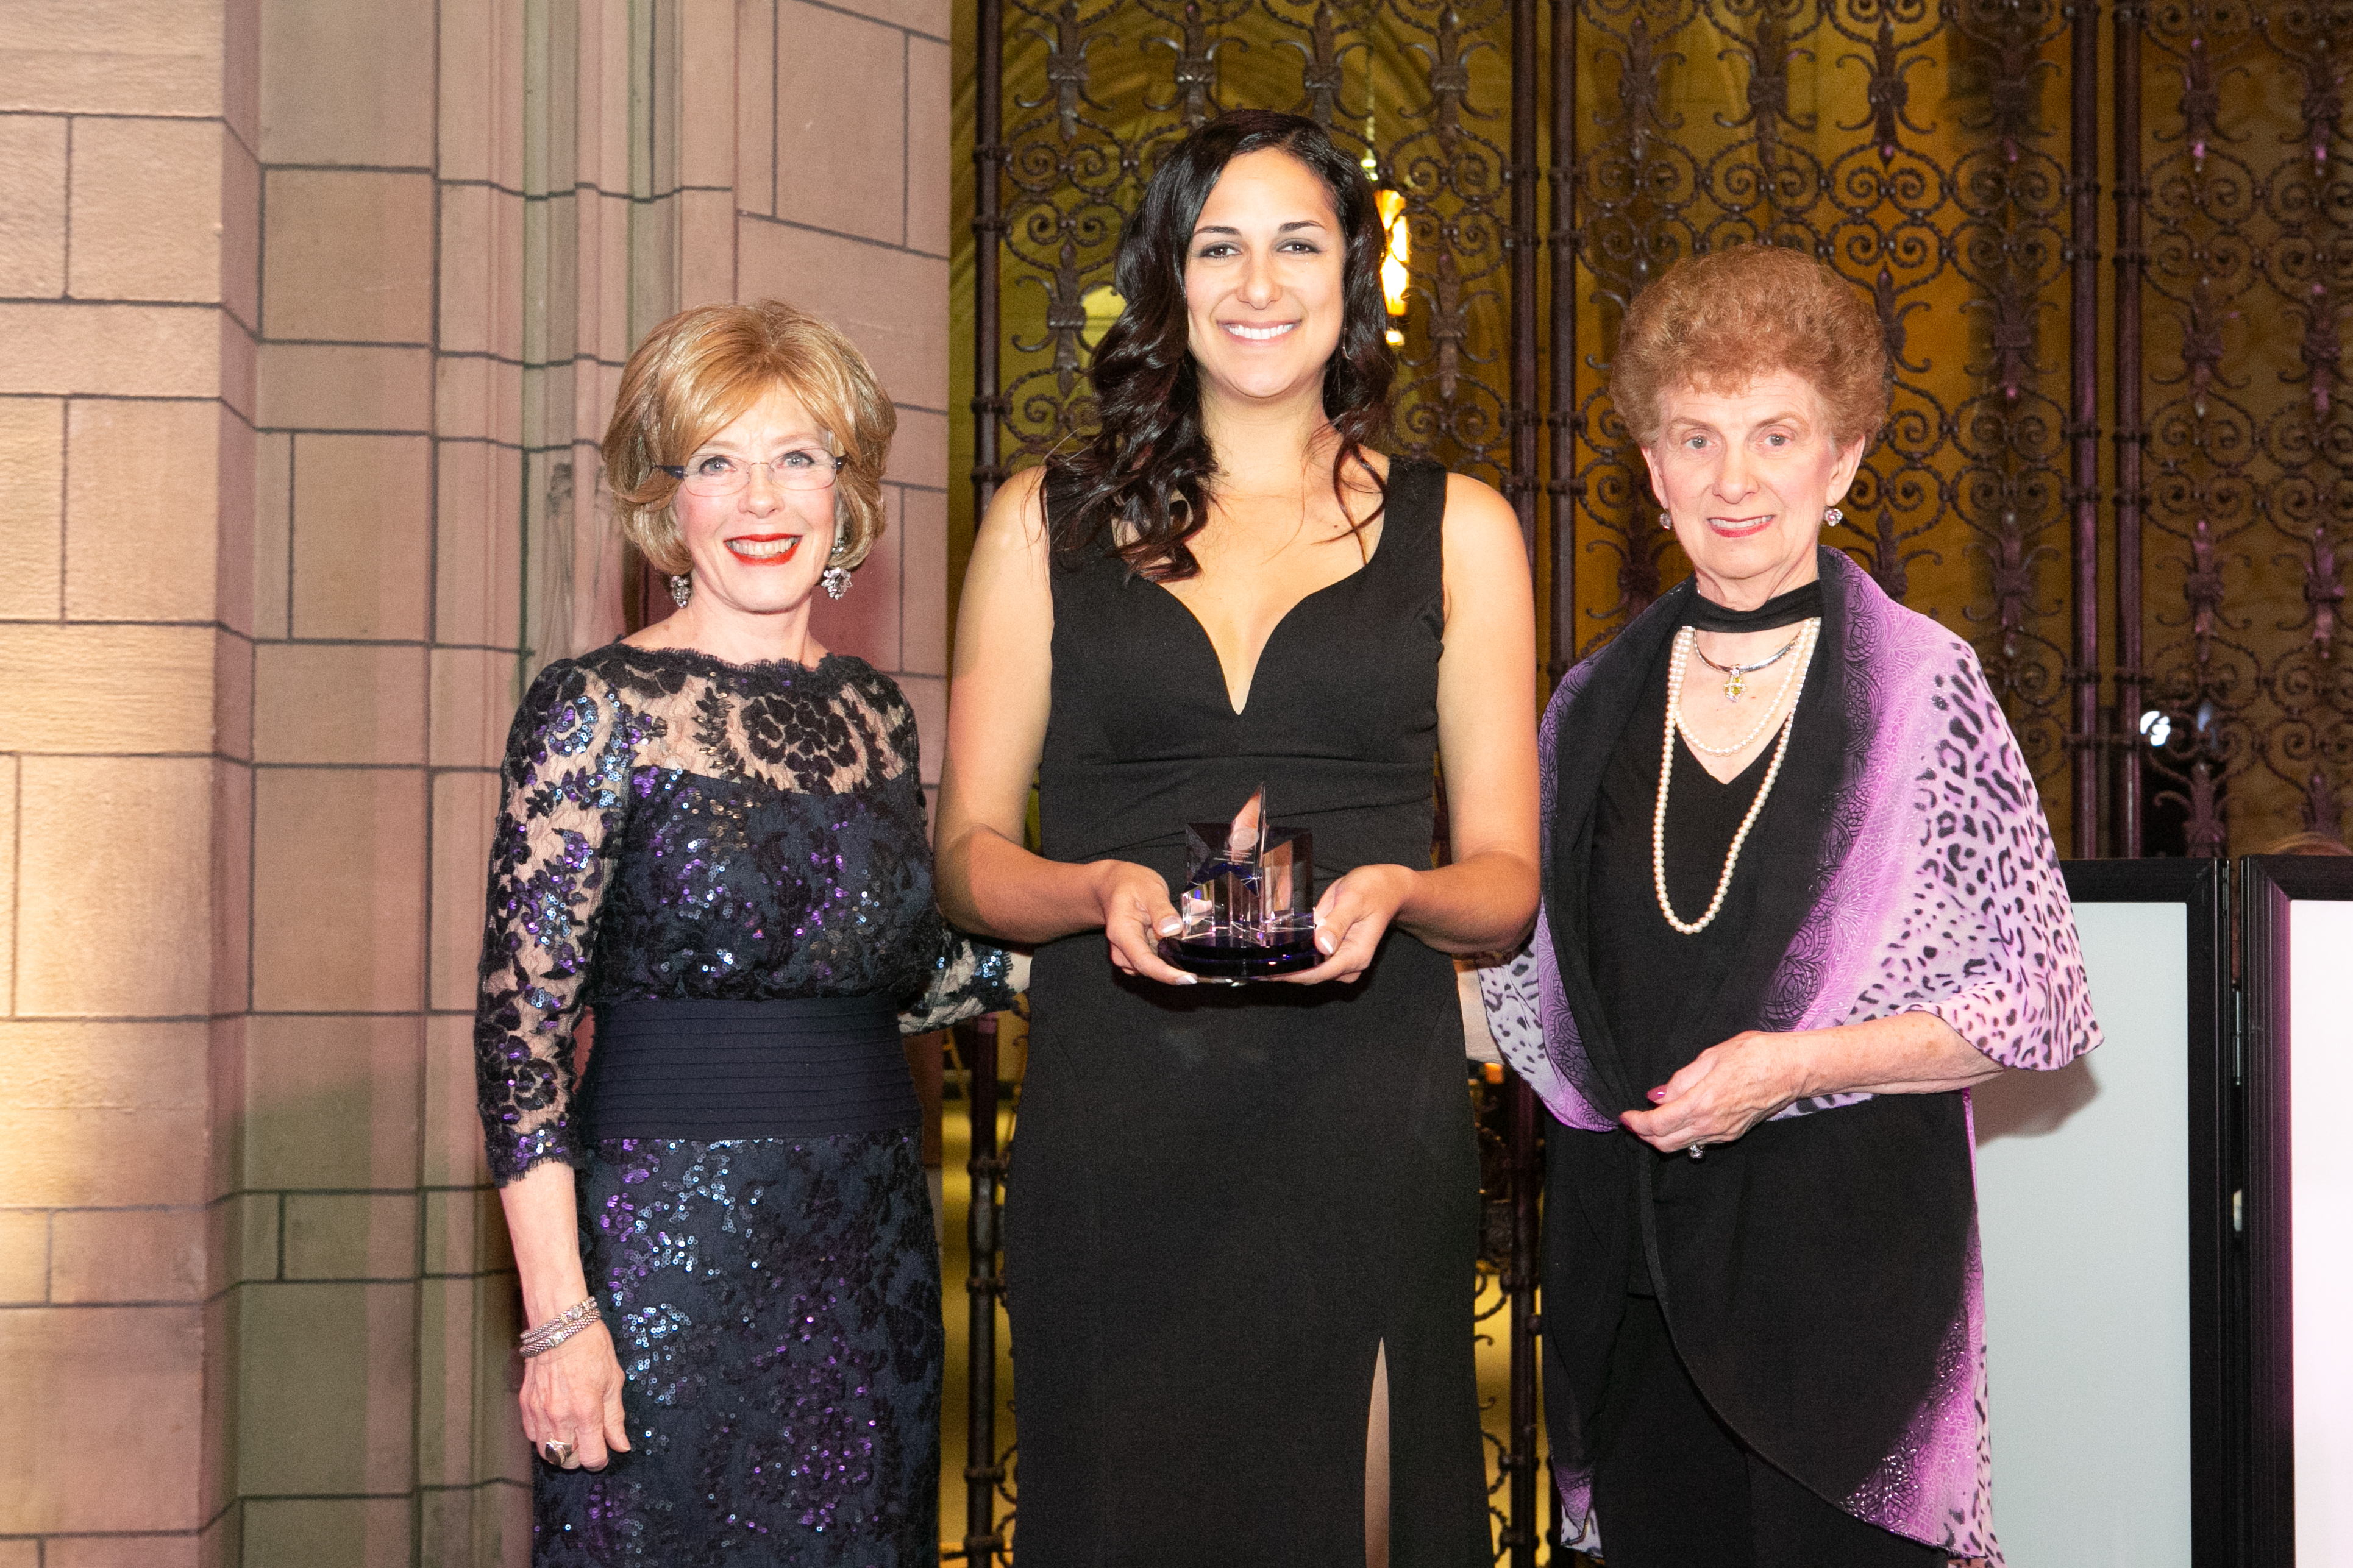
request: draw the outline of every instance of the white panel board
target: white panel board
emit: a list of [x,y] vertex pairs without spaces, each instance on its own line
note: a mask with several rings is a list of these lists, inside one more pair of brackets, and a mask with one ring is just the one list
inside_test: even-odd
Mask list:
[[2290,907],[2289,1079],[2296,1568],[2353,1568],[2353,1131],[2348,1131],[2348,1108],[2353,1108],[2353,902],[2296,900]]
[[2078,903],[2075,915],[2104,1046],[2059,1072],[2006,1074],[1973,1095],[1989,1350],[1995,1525],[2010,1568],[2188,1568],[2190,1560],[2190,1491],[2187,912],[2180,903]]

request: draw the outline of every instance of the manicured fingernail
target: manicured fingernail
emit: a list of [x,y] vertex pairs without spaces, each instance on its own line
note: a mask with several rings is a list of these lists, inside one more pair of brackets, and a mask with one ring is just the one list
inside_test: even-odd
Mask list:
[[1315,940],[1315,945],[1319,952],[1328,956],[1336,950],[1336,939],[1327,931],[1318,931]]
[[1172,916],[1163,919],[1155,928],[1158,934],[1164,937],[1174,936],[1182,931],[1182,918]]
[[1648,1092],[1648,1099],[1653,1103],[1662,1102],[1666,1096],[1666,1090],[1662,1089],[1654,1089]]

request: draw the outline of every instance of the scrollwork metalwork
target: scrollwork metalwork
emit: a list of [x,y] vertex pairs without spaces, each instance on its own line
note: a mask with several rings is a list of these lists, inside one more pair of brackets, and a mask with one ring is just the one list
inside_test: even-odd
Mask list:
[[[1578,364],[1572,482],[1579,555],[1607,564],[1584,593],[1578,653],[1603,642],[1683,570],[1680,552],[1662,530],[1641,458],[1606,391],[1608,355],[1627,302],[1679,257],[1750,241],[1795,246],[1824,258],[1870,291],[1896,370],[1894,412],[1843,508],[1858,534],[1833,534],[1892,594],[1971,636],[2039,776],[2053,790],[2071,766],[2066,632],[2066,359],[2052,327],[2067,321],[2069,170],[2049,146],[2067,20],[2054,0],[1576,0],[1581,121],[1570,181],[1579,299],[1577,341],[1602,345]],[[1948,90],[1941,119],[1922,113],[1914,84],[1941,77]]]
[[1508,0],[1145,0],[1084,6],[1076,0],[1010,0],[1006,77],[1042,87],[1008,101],[1027,116],[1006,131],[998,169],[1004,209],[1005,370],[995,414],[1015,468],[1092,426],[1094,406],[1083,375],[1087,357],[1085,295],[1110,283],[1119,229],[1164,149],[1230,101],[1289,107],[1323,123],[1345,145],[1363,150],[1377,179],[1402,194],[1417,268],[1399,357],[1398,446],[1507,487],[1512,481],[1510,397],[1496,375],[1507,300],[1508,153],[1488,129],[1498,120]]
[[2232,841],[2248,849],[2298,829],[2341,839],[2343,794],[2353,762],[2353,669],[2341,656],[2342,555],[2353,507],[2353,427],[2337,394],[2353,263],[2353,177],[2342,165],[2343,87],[2353,38],[2353,8],[2337,0],[2307,0],[2259,11],[2228,0],[2178,0],[2148,9],[2139,41],[2151,54],[2142,217],[2150,234],[2142,305],[2147,321],[2151,552],[2148,594],[2150,731],[2162,807],[2152,827],[2192,854],[2220,854]]

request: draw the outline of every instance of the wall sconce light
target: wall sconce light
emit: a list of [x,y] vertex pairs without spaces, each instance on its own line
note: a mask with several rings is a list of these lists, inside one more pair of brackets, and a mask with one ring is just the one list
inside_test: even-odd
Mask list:
[[1389,345],[1401,348],[1405,341],[1402,323],[1408,312],[1408,290],[1409,283],[1409,225],[1405,216],[1406,199],[1402,193],[1387,187],[1377,190],[1377,203],[1386,236],[1386,251],[1380,270],[1382,288],[1388,313],[1393,323],[1386,331]]

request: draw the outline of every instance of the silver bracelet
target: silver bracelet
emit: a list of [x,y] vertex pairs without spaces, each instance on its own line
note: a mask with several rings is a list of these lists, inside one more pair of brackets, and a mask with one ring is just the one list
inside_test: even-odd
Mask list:
[[584,1300],[546,1321],[527,1330],[518,1340],[519,1352],[523,1358],[530,1359],[552,1350],[594,1323],[601,1321],[601,1314],[596,1300],[592,1298]]

